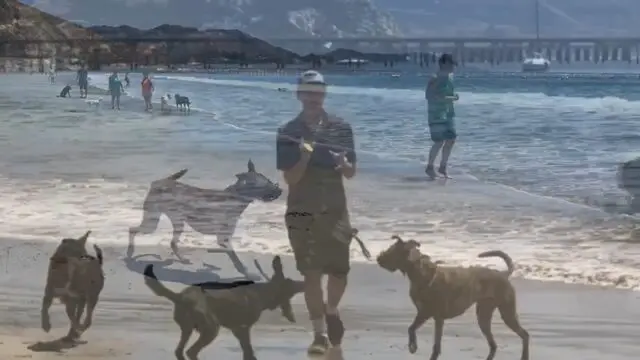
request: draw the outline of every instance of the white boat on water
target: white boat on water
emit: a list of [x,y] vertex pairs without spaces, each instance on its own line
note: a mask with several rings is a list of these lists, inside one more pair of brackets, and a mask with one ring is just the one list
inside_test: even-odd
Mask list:
[[533,57],[525,59],[522,64],[522,72],[547,72],[550,68],[550,61],[543,56],[542,54],[538,53],[534,53]]

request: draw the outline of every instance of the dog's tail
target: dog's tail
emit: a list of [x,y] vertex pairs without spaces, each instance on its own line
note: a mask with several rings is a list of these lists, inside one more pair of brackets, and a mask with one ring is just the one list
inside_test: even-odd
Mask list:
[[500,258],[506,263],[507,269],[504,273],[508,276],[511,276],[515,269],[515,267],[514,263],[512,259],[509,255],[502,251],[498,250],[495,250],[491,251],[487,251],[482,253],[477,256],[481,258],[494,257],[498,257]]
[[93,246],[94,248],[95,253],[100,265],[103,265],[103,255],[102,251],[100,247],[94,244]]
[[176,303],[181,300],[179,294],[171,290],[162,284],[157,278],[153,271],[153,265],[149,264],[144,268],[145,283],[151,290],[155,295],[167,298],[173,302]]

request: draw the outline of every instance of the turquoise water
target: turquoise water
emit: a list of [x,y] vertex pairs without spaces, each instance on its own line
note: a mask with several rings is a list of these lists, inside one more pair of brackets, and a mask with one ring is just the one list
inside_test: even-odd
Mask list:
[[[451,160],[452,183],[422,182],[425,156],[430,146],[423,89],[428,74],[376,75],[326,75],[331,85],[326,107],[353,124],[360,161],[358,176],[347,185],[353,221],[375,253],[385,247],[391,234],[400,233],[424,243],[423,250],[452,264],[479,264],[476,254],[491,247],[506,250],[518,261],[518,276],[547,280],[600,284],[632,288],[640,286],[639,249],[629,238],[636,219],[625,215],[627,196],[616,187],[616,164],[638,152],[637,122],[640,105],[637,74],[544,74],[526,77],[519,74],[482,72],[456,75],[460,100],[456,106],[459,140]],[[126,243],[126,229],[140,220],[139,208],[149,182],[184,168],[190,169],[184,181],[206,187],[225,187],[251,158],[264,174],[278,181],[280,176],[275,169],[275,129],[295,116],[300,107],[293,93],[295,77],[287,76],[156,74],[156,98],[167,92],[189,96],[196,111],[188,116],[161,116],[144,113],[137,86],[139,79],[132,77],[133,86],[120,112],[112,112],[105,100],[101,109],[94,110],[78,99],[65,100],[52,98],[60,89],[46,84],[46,77],[22,76],[19,88],[6,81],[0,86],[6,135],[0,142],[0,150],[9,155],[0,161],[5,223],[0,232],[32,238],[94,228],[97,241]],[[273,203],[256,203],[247,210],[233,241],[235,248],[265,252],[288,252],[283,222],[284,204],[282,199]],[[153,243],[170,239],[169,223],[165,220],[156,234],[140,237],[139,241]],[[183,242],[196,246],[212,246],[216,240],[191,231]],[[91,85],[105,88],[107,83],[106,74],[91,74]],[[353,249],[354,260],[364,261],[363,256]]]

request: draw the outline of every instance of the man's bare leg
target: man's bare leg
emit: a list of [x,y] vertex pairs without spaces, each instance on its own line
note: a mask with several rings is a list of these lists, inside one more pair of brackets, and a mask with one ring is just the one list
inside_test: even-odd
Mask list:
[[341,344],[344,333],[344,326],[339,316],[338,309],[339,304],[345,292],[348,283],[348,279],[346,275],[338,276],[329,274],[327,284],[327,302],[325,319],[326,321],[329,340],[333,346],[338,346]]
[[438,142],[434,142],[430,150],[428,158],[428,162],[427,166],[425,170],[426,174],[432,179],[435,179],[436,175],[434,168],[434,164],[437,156],[444,143],[443,141],[436,141]]
[[304,273],[305,290],[304,295],[307,308],[313,328],[314,338],[313,342],[308,350],[309,354],[324,354],[328,347],[328,341],[325,334],[326,332],[326,328],[324,316],[324,296],[322,288],[322,273],[319,271],[309,271]]
[[449,158],[452,152],[452,150],[455,144],[455,139],[451,140],[446,140],[442,149],[442,153],[440,165],[438,171],[439,173],[448,178],[447,170],[447,166]]

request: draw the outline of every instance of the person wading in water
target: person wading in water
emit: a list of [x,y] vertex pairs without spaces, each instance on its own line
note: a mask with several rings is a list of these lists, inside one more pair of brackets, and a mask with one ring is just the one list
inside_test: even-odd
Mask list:
[[[352,234],[343,179],[351,179],[356,173],[356,154],[354,150],[354,138],[351,126],[345,121],[326,112],[323,106],[327,86],[323,76],[315,71],[307,71],[298,79],[297,97],[303,107],[299,115],[278,130],[277,144],[277,168],[282,171],[289,190],[285,220],[291,246],[293,250],[297,268],[304,278],[306,304],[313,327],[314,339],[308,350],[309,354],[325,354],[330,342],[335,348],[340,346],[345,331],[337,309],[347,285],[347,278],[350,268],[350,255],[349,248]],[[328,275],[327,288],[327,302],[325,306],[322,284],[322,275]]]
[[442,153],[440,165],[438,171],[443,177],[448,178],[447,167],[448,161],[457,137],[454,118],[455,117],[454,104],[460,97],[455,92],[452,76],[456,64],[451,54],[444,53],[439,59],[439,70],[437,74],[431,77],[425,93],[428,109],[428,123],[431,137],[433,144],[429,152],[428,163],[425,171],[430,179],[435,179],[437,175],[434,169],[434,163],[437,156],[442,148]]
[[154,87],[152,82],[150,78],[149,77],[148,73],[143,74],[143,79],[141,83],[142,93],[145,103],[145,111],[151,111],[152,109],[152,96],[154,91]]
[[125,92],[121,81],[119,80],[117,72],[113,72],[109,79],[109,88],[111,96],[111,101],[112,109],[120,110],[120,99],[122,92]]
[[80,96],[81,98],[85,98],[87,97],[88,87],[88,72],[86,67],[87,66],[83,64],[77,73],[77,79],[76,79],[79,86],[80,92]]

